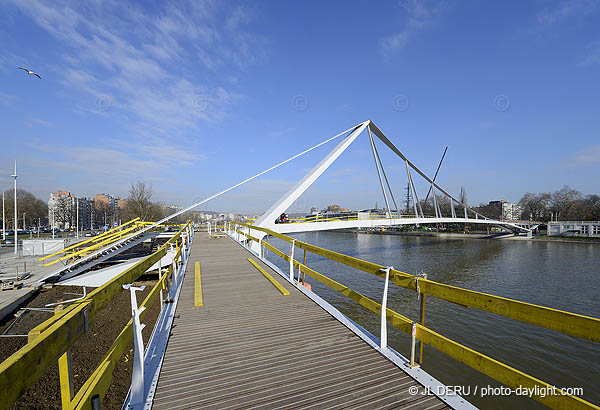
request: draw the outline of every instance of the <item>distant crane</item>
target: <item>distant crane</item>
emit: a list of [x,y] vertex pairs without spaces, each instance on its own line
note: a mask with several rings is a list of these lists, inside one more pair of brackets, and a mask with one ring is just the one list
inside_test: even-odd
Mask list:
[[31,75],[35,75],[36,76],[40,79],[42,79],[42,77],[38,74],[26,68],[22,67],[19,67],[17,68],[23,70],[27,72],[27,74]]

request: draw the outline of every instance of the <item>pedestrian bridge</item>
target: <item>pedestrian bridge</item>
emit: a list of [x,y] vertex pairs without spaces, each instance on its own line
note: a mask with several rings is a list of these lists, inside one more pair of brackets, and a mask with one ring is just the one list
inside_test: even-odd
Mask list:
[[[435,282],[426,278],[315,246],[269,229],[233,222],[209,234],[195,233],[187,223],[156,251],[68,306],[29,332],[28,343],[0,364],[0,409],[10,408],[30,388],[58,363],[62,409],[103,409],[103,400],[112,383],[113,373],[125,354],[134,360],[130,387],[123,409],[234,408],[409,408],[414,409],[473,408],[467,397],[461,397],[419,367],[424,362],[423,345],[427,345],[512,388],[529,389],[532,398],[554,409],[596,409],[600,407],[572,394],[546,394],[560,388],[469,348],[434,331],[426,325],[426,299],[435,298],[599,343],[600,339],[600,319],[544,307]],[[75,390],[71,357],[72,346],[93,327],[95,318],[121,292],[131,293],[132,318],[115,340],[93,372],[85,374]],[[308,254],[321,257],[383,280],[382,298],[375,300],[311,268]],[[380,334],[371,334],[311,290],[311,283],[320,282],[380,318]],[[397,286],[414,291],[420,302],[420,317],[412,319],[387,307],[389,286]],[[159,279],[141,303],[137,300],[135,287],[131,285],[169,252],[173,253],[172,263],[158,271]],[[409,335],[409,355],[405,357],[387,343],[389,325]],[[149,340],[142,338],[143,325],[153,304],[161,307]],[[271,236],[289,244],[288,250],[275,247],[267,240]],[[276,257],[285,261],[288,269],[280,269],[270,259]]]
[[444,224],[476,224],[501,227],[516,233],[523,232],[530,235],[531,230],[516,224],[487,219],[440,217],[424,217],[420,218],[412,217],[405,217],[393,218],[371,218],[367,219],[349,218],[347,219],[335,218],[328,219],[324,221],[309,221],[275,224],[271,229],[280,233],[294,233],[316,231],[359,228],[375,228],[409,225]]
[[[0,410],[10,408],[51,371],[58,371],[62,409],[106,409],[105,400],[113,382],[113,374],[125,356],[132,361],[131,384],[123,405],[123,409],[234,408],[351,408],[472,409],[472,404],[423,370],[425,344],[508,387],[526,389],[532,399],[554,409],[600,409],[597,405],[539,378],[545,375],[531,375],[441,335],[426,325],[427,300],[435,298],[468,308],[537,326],[596,343],[600,342],[600,319],[447,285],[391,267],[321,248],[284,234],[304,231],[433,223],[461,223],[495,225],[530,233],[529,229],[486,217],[451,195],[409,161],[371,121],[366,121],[242,182],[154,223],[132,220],[102,237],[53,256],[51,263],[72,262],[58,269],[53,278],[71,280],[103,258],[110,258],[137,241],[165,234],[166,222],[245,183],[313,149],[345,134],[343,140],[311,171],[251,225],[233,221],[206,234],[195,232],[191,223],[178,226],[157,249],[80,298],[73,299],[60,311],[28,332],[26,344],[0,364]],[[373,139],[373,134],[403,160],[413,200],[413,216],[401,217],[275,224],[277,217],[295,201],[365,129],[369,136],[388,214],[398,208]],[[131,318],[90,374],[80,374],[76,385],[71,360],[73,347],[93,328],[96,317],[125,291],[131,302]],[[362,272],[366,279],[382,282],[381,297],[374,299],[313,269],[310,254]],[[378,318],[380,334],[371,334],[313,291],[310,282],[325,285]],[[420,306],[418,317],[412,318],[388,308],[388,290],[391,285],[414,291]],[[423,211],[411,169],[430,185],[435,216],[428,218]],[[407,358],[388,344],[387,334],[390,326],[408,335]],[[136,296],[135,282],[150,272],[158,278],[141,303]],[[159,310],[150,336],[144,339],[142,331],[152,305]],[[290,248],[280,249],[270,243],[268,238],[277,238]],[[287,268],[281,269],[270,259],[281,258]],[[449,212],[442,212],[441,200],[449,202]],[[167,267],[161,263],[169,255]]]

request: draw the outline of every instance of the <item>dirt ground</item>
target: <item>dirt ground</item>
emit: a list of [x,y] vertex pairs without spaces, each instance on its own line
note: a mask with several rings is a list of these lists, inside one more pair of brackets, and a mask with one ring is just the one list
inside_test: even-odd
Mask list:
[[[130,292],[123,290],[110,304],[97,314],[93,324],[85,335],[78,339],[71,349],[72,357],[72,367],[75,391],[79,390],[98,365],[100,361],[123,328],[131,317]],[[60,389],[57,363],[55,364],[10,408],[15,409],[61,409]],[[131,382],[133,344],[130,344],[128,351],[121,357],[113,373],[113,382],[106,395],[102,405],[102,409],[120,409],[126,396]],[[27,307],[42,307],[46,304],[78,297],[69,293],[82,294],[82,287],[55,286],[51,289],[43,290],[27,304]],[[11,327],[7,334],[25,334],[34,327],[51,316],[53,312],[28,311]],[[0,361],[4,360],[28,342],[26,337],[0,337]],[[160,302],[156,299],[144,319],[146,326],[143,331],[144,343],[148,341],[160,310]],[[143,279],[134,285],[146,285],[146,290],[137,293],[139,305],[157,281]],[[10,319],[0,326],[1,335],[15,319]]]

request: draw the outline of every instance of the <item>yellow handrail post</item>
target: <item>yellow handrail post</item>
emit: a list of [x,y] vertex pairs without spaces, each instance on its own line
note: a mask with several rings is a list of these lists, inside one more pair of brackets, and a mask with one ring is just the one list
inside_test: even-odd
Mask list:
[[[59,378],[61,397],[62,408],[65,409],[69,408],[74,394],[74,390],[71,355],[71,350],[69,347],[64,354],[58,358],[58,362]],[[59,305],[55,310],[55,315],[60,314],[63,310],[63,306]]]
[[[305,248],[304,250],[303,261],[303,265],[306,266],[306,262],[307,252]],[[305,274],[303,271],[302,283],[305,284]]]
[[71,362],[71,349],[69,348],[58,360],[59,375],[62,409],[69,409],[74,393],[73,376]]

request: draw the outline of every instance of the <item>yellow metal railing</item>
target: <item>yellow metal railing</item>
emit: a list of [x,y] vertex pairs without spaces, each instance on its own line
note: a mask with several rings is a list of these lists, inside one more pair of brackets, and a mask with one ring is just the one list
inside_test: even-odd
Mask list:
[[[43,257],[38,260],[42,261],[53,257],[57,258],[43,265],[46,267],[65,260],[67,264],[79,259],[110,245],[117,242],[125,237],[135,233],[154,223],[152,222],[139,221],[139,218],[135,218],[98,236],[78,243],[55,253]],[[180,226],[180,224],[158,224],[155,229],[162,229],[167,226]]]
[[[532,398],[554,409],[600,409],[600,407],[576,396],[569,394],[554,386],[445,337],[424,326],[424,306],[426,294],[467,307],[472,307],[489,312],[596,342],[600,342],[600,319],[486,294],[443,284],[395,270],[390,270],[389,278],[397,286],[417,291],[421,294],[422,306],[420,324],[388,308],[386,312],[387,319],[392,325],[405,333],[410,334],[415,325],[415,338],[484,374],[512,388],[530,389]],[[385,277],[384,266],[376,264],[309,244],[264,228],[234,222],[233,224],[249,229],[235,230],[250,240],[258,242],[286,261],[290,262],[290,256],[265,241],[252,236],[252,230],[256,230],[280,239],[304,250],[304,263],[294,260],[292,265],[304,275],[308,275],[334,290],[346,296],[374,313],[381,314],[381,304],[333,280],[306,266],[306,251],[380,277]],[[422,362],[422,344],[418,362]]]
[[77,243],[54,253],[39,258],[39,261],[43,261],[52,257],[67,253],[67,251],[73,252],[80,247],[84,245],[93,246],[89,244],[94,244],[103,240],[111,234],[116,231],[123,229],[127,226],[134,223],[141,218],[136,218],[121,225],[111,229],[97,236]]
[[[176,264],[182,250],[184,231],[188,228],[189,222],[155,252],[81,299],[34,328],[28,334],[28,343],[0,364],[0,409],[7,409],[39,379],[58,360],[63,400],[63,409],[91,409],[91,397],[96,394],[104,395],[111,383],[112,371],[133,338],[131,320],[119,335],[97,368],[71,400],[70,386],[66,385],[70,369],[66,368],[67,360],[63,360],[72,346],[87,330],[92,324],[96,315],[114,299],[122,290],[122,285],[132,283],[165,255],[172,243],[176,246],[177,252],[174,259]],[[145,299],[140,307],[150,307],[160,290],[170,285],[173,269],[172,263]],[[146,309],[140,316],[145,315]]]

